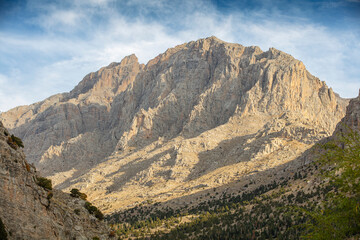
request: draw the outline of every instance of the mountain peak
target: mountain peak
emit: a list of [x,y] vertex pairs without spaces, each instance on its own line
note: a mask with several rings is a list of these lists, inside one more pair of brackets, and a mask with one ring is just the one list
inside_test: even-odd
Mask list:
[[136,55],[135,54],[131,54],[131,55],[126,56],[122,59],[120,63],[121,65],[134,64],[138,63],[138,59]]
[[131,54],[131,55],[126,56],[119,62],[113,62],[109,64],[109,65],[105,67],[100,69],[99,71],[101,71],[101,69],[110,69],[116,67],[120,65],[120,66],[124,66],[130,64],[134,64],[138,63],[138,59],[136,55],[135,54]]
[[91,73],[85,76],[83,80],[70,92],[69,98],[78,98],[82,94],[87,94],[86,96],[82,96],[81,99],[83,99],[88,96],[94,96],[95,93],[97,97],[93,100],[98,101],[100,97],[109,103],[109,101],[117,92],[125,89],[129,83],[133,81],[136,74],[141,70],[142,66],[139,64],[138,59],[134,53],[130,55],[125,57],[119,62],[114,62],[110,64],[106,67],[101,68],[96,72]]
[[211,37],[203,38],[199,39],[195,41],[190,42],[186,45],[192,45],[197,46],[201,48],[207,48],[211,47],[218,46],[221,44],[226,45],[235,45],[242,46],[239,44],[235,43],[231,43],[224,41],[220,39],[215,36],[209,36]]
[[[18,115],[17,122],[13,123],[17,135],[24,138],[27,153],[33,162],[47,175],[52,177],[60,188],[70,187],[84,188],[85,192],[92,192],[92,197],[110,211],[138,201],[144,201],[156,195],[161,202],[167,198],[166,189],[177,189],[172,194],[185,195],[197,190],[196,186],[205,182],[210,189],[239,179],[256,168],[268,169],[278,164],[291,161],[317,141],[332,134],[338,121],[344,116],[345,106],[326,84],[310,74],[302,63],[291,56],[273,48],[266,52],[255,46],[245,47],[236,43],[227,43],[215,37],[208,37],[173,47],[149,61],[145,67],[138,64],[136,56],[132,55],[124,58],[121,62],[87,75],[71,93],[71,97],[61,102],[37,107],[41,112],[12,113]],[[118,200],[111,206],[107,205],[110,198]],[[2,113],[0,117],[5,118],[11,113]]]
[[224,43],[228,43],[220,39],[215,36],[211,36],[206,38],[200,39],[198,41],[202,40],[209,41]]
[[208,39],[216,41],[221,41],[222,43],[222,40],[213,35],[204,39]]

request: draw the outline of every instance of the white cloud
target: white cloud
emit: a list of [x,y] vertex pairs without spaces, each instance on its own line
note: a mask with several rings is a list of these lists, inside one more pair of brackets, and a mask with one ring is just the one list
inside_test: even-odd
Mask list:
[[5,75],[0,74],[0,87],[1,85],[0,92],[0,111],[5,110],[21,105],[29,104],[27,96],[24,96],[25,90],[20,86],[19,86],[17,82],[4,76]]
[[[186,1],[182,6],[172,5],[165,1],[156,1],[146,2],[134,0],[120,2],[123,7],[131,6],[140,13],[135,19],[124,15],[114,9],[115,0],[78,0],[74,1],[64,1],[68,7],[62,8],[56,5],[43,6],[34,4],[32,8],[41,10],[38,16],[30,21],[43,29],[43,34],[0,34],[0,58],[0,83],[2,87],[0,91],[0,110],[6,110],[19,104],[29,104],[59,92],[71,90],[86,74],[112,62],[121,60],[124,56],[135,53],[143,64],[168,48],[189,41],[214,35],[226,41],[235,42],[245,45],[258,45],[265,51],[271,46],[286,52],[303,61],[311,73],[325,81],[337,92],[346,97],[353,97],[357,95],[360,79],[355,77],[358,73],[360,46],[356,35],[346,32],[336,32],[321,25],[317,25],[300,18],[296,22],[269,18],[267,14],[261,10],[248,14],[237,12],[227,15],[217,12],[211,5],[201,1]],[[153,9],[164,14],[164,17],[149,19],[149,15]],[[6,59],[9,70],[1,67],[2,59]],[[6,92],[11,92],[13,97],[11,102],[6,100]]]
[[58,12],[54,12],[50,17],[50,20],[52,21],[47,21],[46,24],[52,25],[56,25],[55,26],[59,24],[62,25],[66,25],[75,26],[78,21],[83,17],[79,12],[71,11],[56,11]]
[[356,39],[351,37],[351,33],[347,32],[332,32],[323,27],[310,24],[306,25],[280,25],[274,26],[270,23],[264,25],[255,27],[255,32],[250,32],[253,37],[253,42],[261,46],[267,47],[272,46],[288,53],[289,53],[299,60],[303,61],[307,68],[311,73],[327,83],[331,87],[343,97],[356,97],[360,85],[360,79],[349,78],[349,71],[352,66],[358,66],[360,63],[358,56],[360,49]]
[[[233,42],[237,42],[246,46],[253,45],[260,46],[265,52],[269,47],[274,47],[290,54],[303,62],[311,73],[324,81],[338,93],[343,97],[353,97],[357,96],[360,85],[360,79],[354,76],[360,74],[359,68],[360,60],[358,57],[360,53],[360,43],[353,33],[349,31],[335,31],[314,23],[304,21],[290,22],[268,19],[259,12],[255,14],[256,18],[242,15],[241,14],[222,17],[217,15],[198,15],[194,18],[189,20],[190,31],[186,30],[185,32],[194,36],[215,35],[224,40]],[[349,72],[353,72],[352,77]]]

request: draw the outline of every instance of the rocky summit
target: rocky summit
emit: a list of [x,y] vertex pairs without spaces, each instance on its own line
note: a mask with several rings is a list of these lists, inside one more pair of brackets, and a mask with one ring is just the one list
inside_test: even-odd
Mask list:
[[[107,213],[149,202],[180,204],[188,203],[197,192],[218,188],[225,190],[236,184],[236,189],[245,189],[248,182],[253,180],[262,185],[268,178],[275,179],[294,173],[296,166],[303,163],[294,160],[318,141],[332,134],[338,122],[344,117],[347,100],[341,98],[323,82],[309,73],[302,62],[285,53],[273,48],[265,52],[256,46],[246,47],[239,44],[224,42],[213,36],[170,48],[144,65],[139,63],[135,55],[127,56],[119,63],[112,63],[96,72],[88,74],[71,92],[55,95],[32,105],[18,107],[1,114],[0,118],[9,130],[23,140],[27,157],[43,174],[52,179],[57,188],[68,189],[75,187],[88,194],[89,199]],[[250,179],[254,172],[264,173],[264,178]],[[279,172],[279,166],[290,166],[287,171],[285,167]]]

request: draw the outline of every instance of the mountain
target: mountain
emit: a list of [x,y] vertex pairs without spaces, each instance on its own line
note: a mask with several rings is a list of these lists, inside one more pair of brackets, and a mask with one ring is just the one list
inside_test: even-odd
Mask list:
[[99,237],[102,239],[108,239],[109,230],[104,222],[89,214],[84,207],[85,201],[78,198],[71,197],[70,194],[66,194],[59,190],[52,189],[51,182],[45,178],[39,176],[34,167],[26,162],[24,153],[20,148],[22,141],[15,137],[10,135],[0,121],[0,219],[3,226],[0,236],[0,239],[88,239],[95,237]]
[[[209,37],[170,48],[144,65],[139,63],[135,55],[127,56],[119,63],[114,63],[86,76],[71,92],[55,95],[43,101],[27,106],[18,107],[0,115],[5,126],[24,140],[25,152],[29,160],[45,175],[52,179],[56,187],[67,190],[76,187],[88,194],[89,198],[106,213],[128,208],[150,202],[164,203],[168,202],[180,206],[196,200],[197,193],[215,188],[224,191],[231,186],[238,189],[245,189],[249,181],[256,181],[257,185],[293,174],[304,163],[293,161],[318,141],[332,134],[338,122],[344,117],[347,100],[341,98],[317,78],[309,73],[302,62],[283,52],[272,48],[265,52],[258,47],[245,47],[239,44],[228,43],[213,37]],[[251,177],[258,172],[264,176],[255,180]]]
[[[177,200],[171,205],[149,203],[140,205],[109,215],[108,219],[120,238],[151,239],[237,239],[241,240],[256,239],[359,239],[360,233],[360,214],[358,210],[360,193],[360,156],[360,130],[357,124],[360,120],[360,95],[356,98],[351,100],[347,108],[346,115],[337,126],[333,135],[320,141],[294,160],[276,168],[278,174],[282,174],[281,178],[269,177],[270,171],[256,172],[248,179],[242,179],[248,182],[245,188],[238,188],[241,183],[228,185],[223,189],[216,188],[196,193],[196,203],[189,202],[179,209]],[[260,184],[255,183],[264,178],[268,179]]]

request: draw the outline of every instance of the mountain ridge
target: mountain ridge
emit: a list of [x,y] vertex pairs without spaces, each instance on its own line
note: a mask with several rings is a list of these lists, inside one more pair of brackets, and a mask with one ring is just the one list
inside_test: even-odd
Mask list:
[[88,75],[68,94],[54,96],[38,104],[9,111],[0,115],[6,125],[12,127],[13,132],[24,139],[26,154],[35,165],[61,188],[75,187],[90,193],[89,197],[106,212],[158,197],[159,201],[197,191],[196,186],[205,183],[205,188],[217,187],[236,180],[255,170],[259,171],[291,161],[317,141],[332,134],[336,125],[344,115],[347,100],[342,99],[321,81],[309,73],[302,62],[287,54],[273,48],[265,52],[258,47],[245,47],[239,44],[225,42],[213,37],[179,45],[166,51],[143,65],[138,63],[136,56],[130,55],[120,63],[112,64]]

